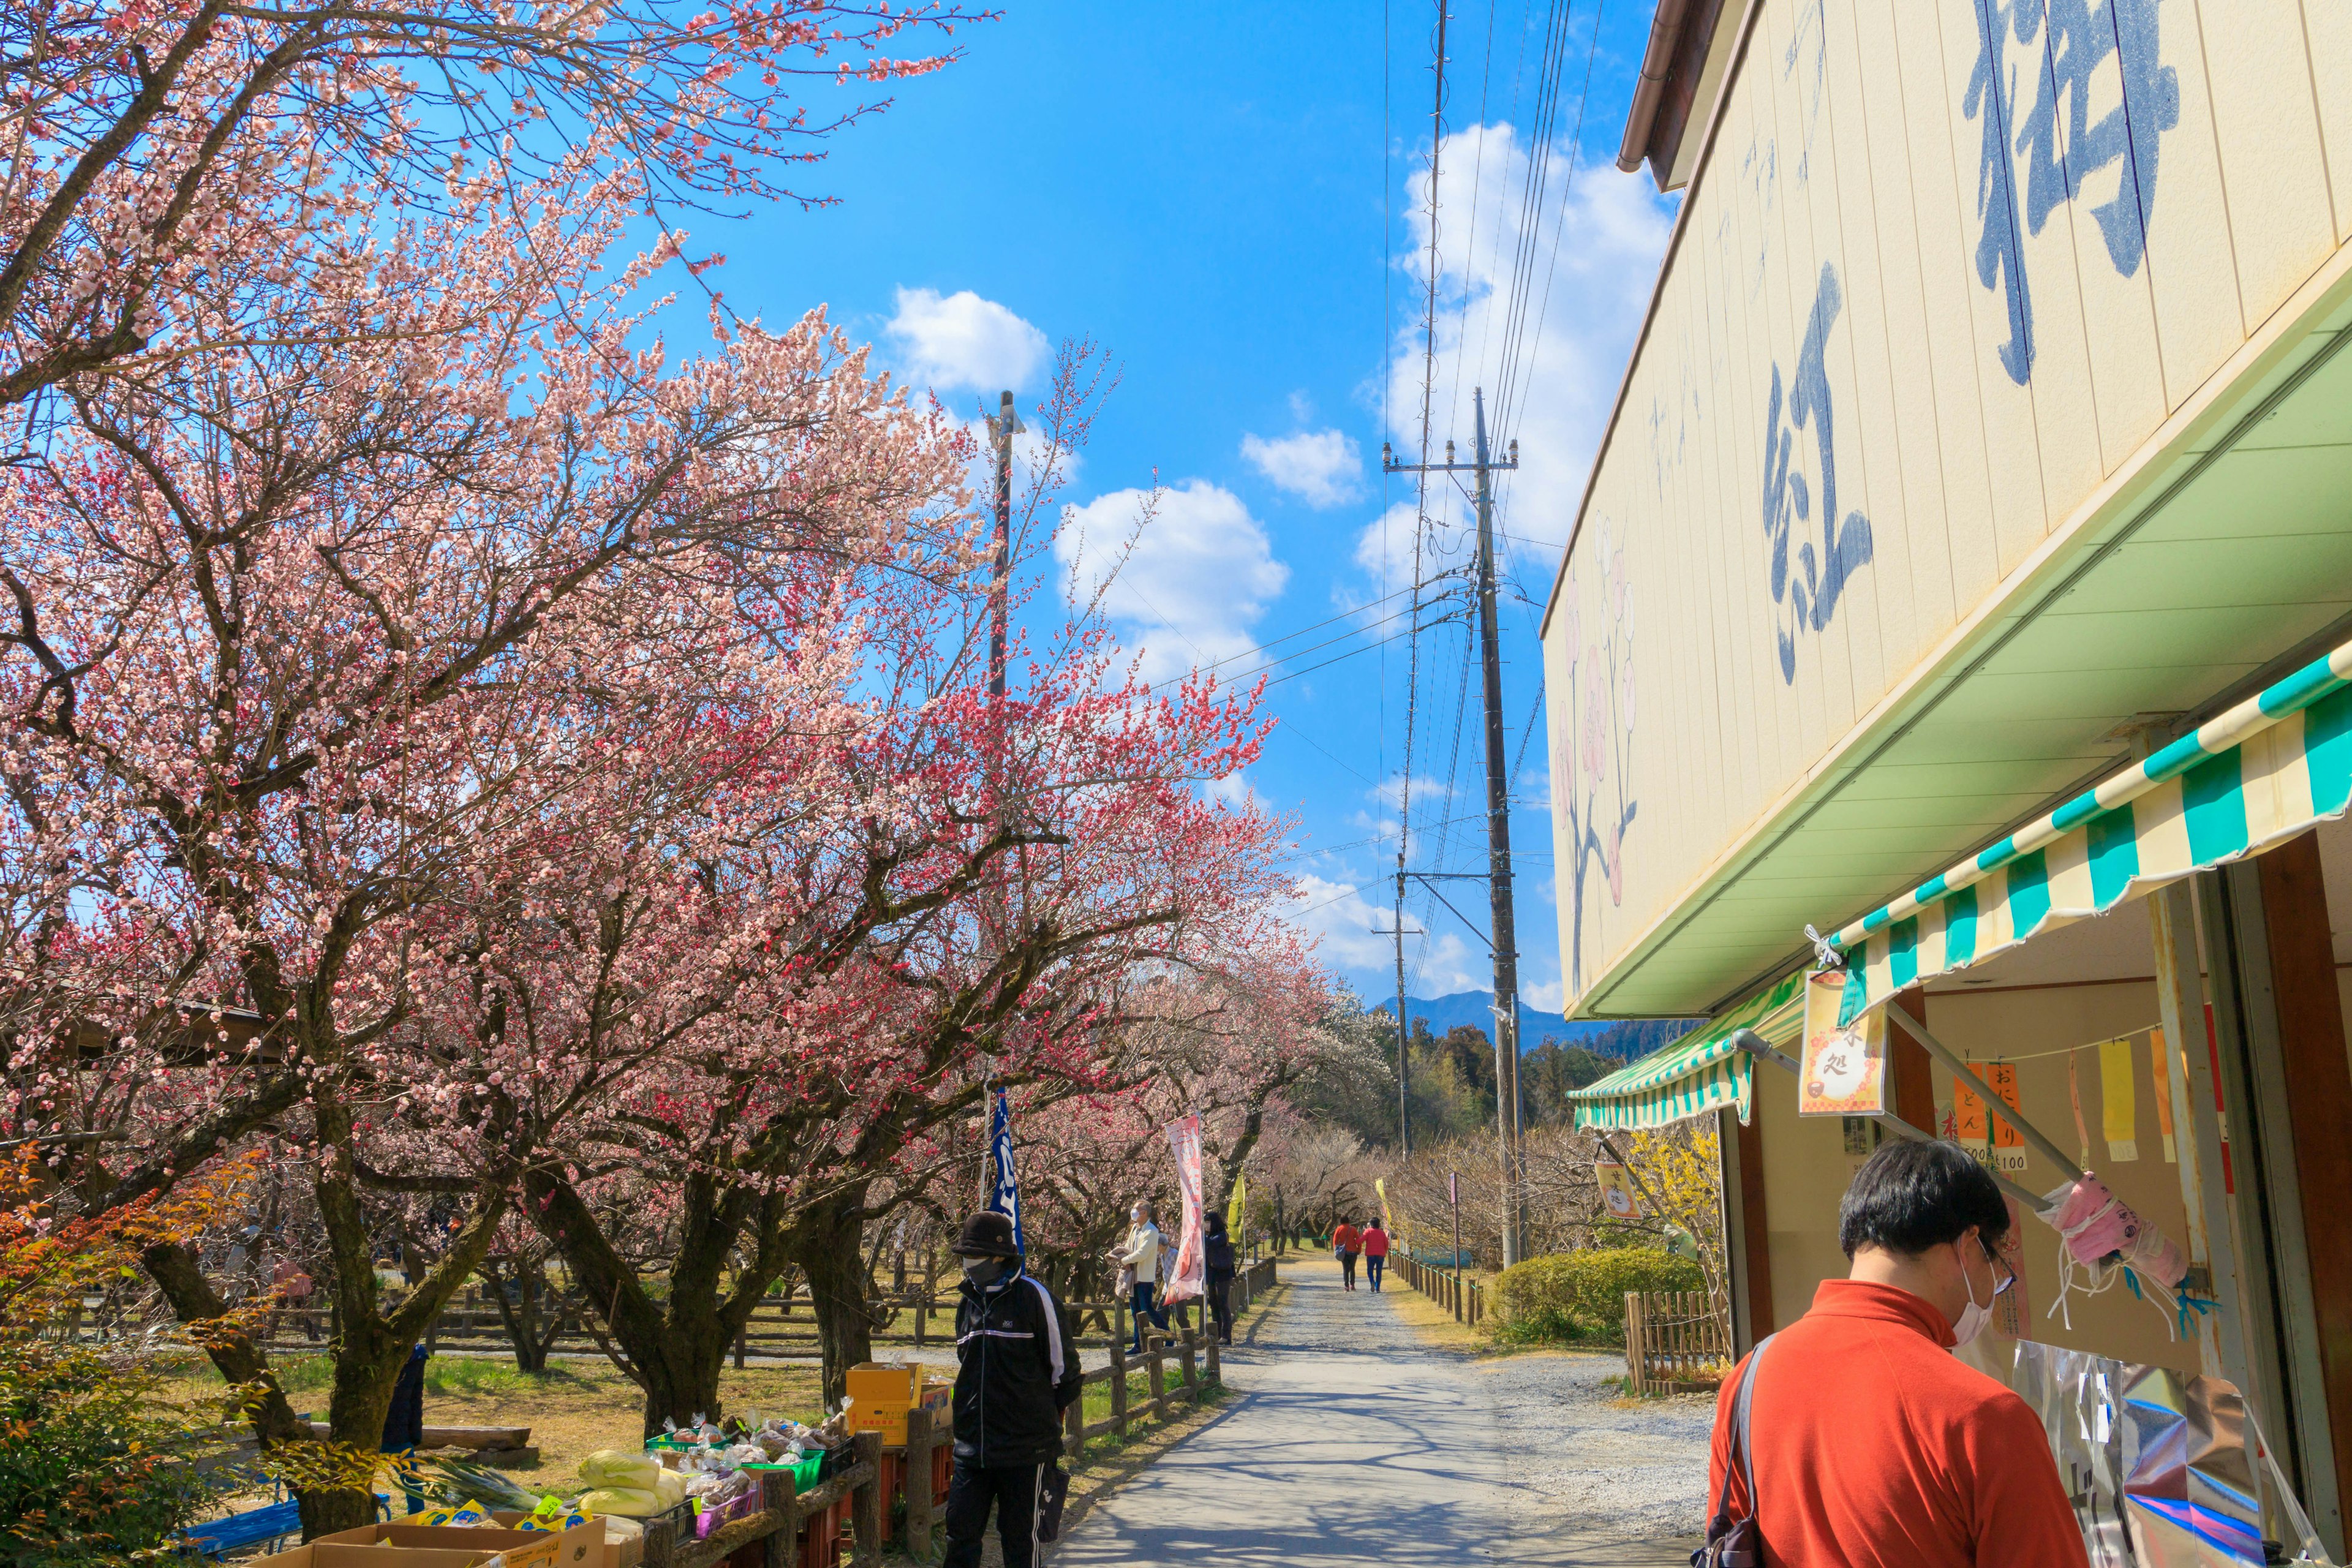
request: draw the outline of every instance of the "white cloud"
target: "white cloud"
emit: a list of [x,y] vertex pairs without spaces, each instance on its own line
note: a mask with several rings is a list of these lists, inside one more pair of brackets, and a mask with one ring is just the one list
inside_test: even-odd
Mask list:
[[1361,492],[1362,462],[1356,442],[1336,427],[1270,439],[1246,433],[1241,443],[1242,456],[1273,484],[1319,509],[1354,500]]
[[1559,981],[1522,981],[1518,989],[1524,1005],[1546,1012],[1560,1012],[1565,1001],[1565,986]]
[[[1393,904],[1368,900],[1363,889],[1350,882],[1329,880],[1310,873],[1297,878],[1298,890],[1286,917],[1318,939],[1318,954],[1339,968],[1365,973],[1394,975]],[[1491,985],[1491,971],[1457,932],[1415,935],[1423,927],[1416,909],[1407,907],[1406,960],[1414,994],[1433,995]],[[1378,986],[1368,991],[1368,998],[1377,1005]]]
[[[1532,595],[1548,588],[1651,293],[1675,209],[1643,179],[1626,176],[1601,163],[1582,167],[1564,193],[1535,216],[1534,267],[1516,337],[1510,329],[1513,268],[1528,212],[1519,198],[1530,163],[1525,137],[1507,124],[1467,128],[1446,137],[1441,162],[1442,211],[1435,385],[1430,432],[1433,461],[1450,437],[1465,461],[1471,453],[1473,388],[1485,387],[1491,439],[1498,452],[1516,437],[1522,468],[1500,481],[1501,507],[1502,552]],[[1389,358],[1389,435],[1406,461],[1420,449],[1424,349],[1419,321],[1400,328]],[[1377,577],[1384,556],[1390,576],[1410,575],[1413,507],[1407,502],[1359,538],[1357,562]],[[1468,509],[1453,488],[1432,481],[1429,493],[1435,541],[1423,548],[1460,552],[1468,544]],[[1415,231],[1402,266],[1419,289],[1428,279],[1425,168],[1409,182],[1407,207]],[[1569,163],[1570,149],[1563,140],[1550,158],[1555,193]],[[1507,362],[1513,365],[1507,406],[1499,407]],[[1475,209],[1475,233],[1461,218]]]
[[1241,770],[1208,783],[1203,787],[1204,795],[1212,801],[1220,802],[1235,810],[1246,810],[1254,799],[1254,789]]
[[1274,558],[1266,533],[1238,497],[1210,482],[1194,479],[1156,493],[1130,488],[1067,510],[1054,545],[1071,598],[1085,603],[1100,591],[1102,608],[1124,645],[1142,652],[1144,679],[1160,680],[1199,665],[1231,659],[1218,674],[1235,678],[1255,669],[1253,627],[1288,580],[1288,568]]
[[1005,388],[1019,390],[1046,360],[1050,346],[1044,333],[1002,304],[983,299],[968,289],[944,297],[933,289],[900,288],[896,290],[897,310],[884,329],[898,349],[910,379],[926,384],[938,393],[963,387],[991,393]]

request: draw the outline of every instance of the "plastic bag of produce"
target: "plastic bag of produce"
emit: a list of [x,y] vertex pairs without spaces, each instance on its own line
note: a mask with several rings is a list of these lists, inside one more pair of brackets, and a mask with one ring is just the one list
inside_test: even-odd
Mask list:
[[409,1522],[428,1526],[446,1528],[498,1528],[498,1522],[488,1507],[477,1500],[469,1500],[457,1508],[436,1507],[412,1517]]
[[642,1519],[659,1513],[671,1505],[653,1489],[622,1487],[601,1487],[584,1493],[577,1501],[583,1512],[600,1516],[615,1515]]
[[582,1459],[577,1469],[581,1479],[592,1487],[651,1488],[658,1476],[666,1472],[658,1460],[645,1453],[608,1447],[591,1454]]

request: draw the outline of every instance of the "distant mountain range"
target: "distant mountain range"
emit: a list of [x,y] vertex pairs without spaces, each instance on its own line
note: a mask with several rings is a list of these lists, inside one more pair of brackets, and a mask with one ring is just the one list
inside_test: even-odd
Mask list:
[[[1523,1000],[1520,1005],[1521,1051],[1536,1048],[1548,1037],[1567,1045],[1580,1046],[1598,1054],[1630,1061],[1685,1034],[1696,1020],[1648,1020],[1606,1023],[1566,1020],[1564,1015],[1529,1007]],[[1431,1033],[1441,1037],[1455,1026],[1466,1025],[1479,1028],[1493,1039],[1492,992],[1466,991],[1435,998],[1405,997],[1408,1017],[1427,1020]],[[1393,997],[1385,1002],[1369,998],[1368,1011],[1393,1013]]]

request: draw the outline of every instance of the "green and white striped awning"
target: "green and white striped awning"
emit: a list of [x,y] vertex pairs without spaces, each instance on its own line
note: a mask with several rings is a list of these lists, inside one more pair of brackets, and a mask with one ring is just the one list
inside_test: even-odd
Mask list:
[[2128,899],[2204,868],[2255,853],[2344,812],[2352,795],[2352,645],[2347,643],[2004,839],[1837,932],[1831,941],[1849,957],[1843,1010],[1847,1017],[1922,979],[1966,967],[2054,927],[2103,913]]
[[1575,1104],[1574,1125],[1612,1131],[1657,1128],[1731,1106],[1744,1124],[1749,1120],[1752,1070],[1750,1053],[1730,1044],[1734,1032],[1749,1028],[1776,1047],[1787,1047],[1802,1033],[1802,973],[1789,976],[1669,1045],[1569,1096]]

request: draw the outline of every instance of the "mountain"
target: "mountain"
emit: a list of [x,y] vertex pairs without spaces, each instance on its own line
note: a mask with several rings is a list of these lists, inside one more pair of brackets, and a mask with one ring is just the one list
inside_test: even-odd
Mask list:
[[[1578,1045],[1601,1055],[1631,1061],[1668,1043],[1693,1026],[1696,1020],[1645,1020],[1617,1022],[1568,1021],[1562,1014],[1529,1007],[1523,999],[1520,1005],[1521,1050],[1534,1049],[1549,1037],[1566,1045]],[[1476,1027],[1493,1038],[1492,992],[1466,991],[1435,998],[1405,997],[1409,1018],[1426,1019],[1430,1032],[1440,1037],[1462,1024]],[[1385,1005],[1374,999],[1367,1011],[1393,1013],[1392,997]]]

